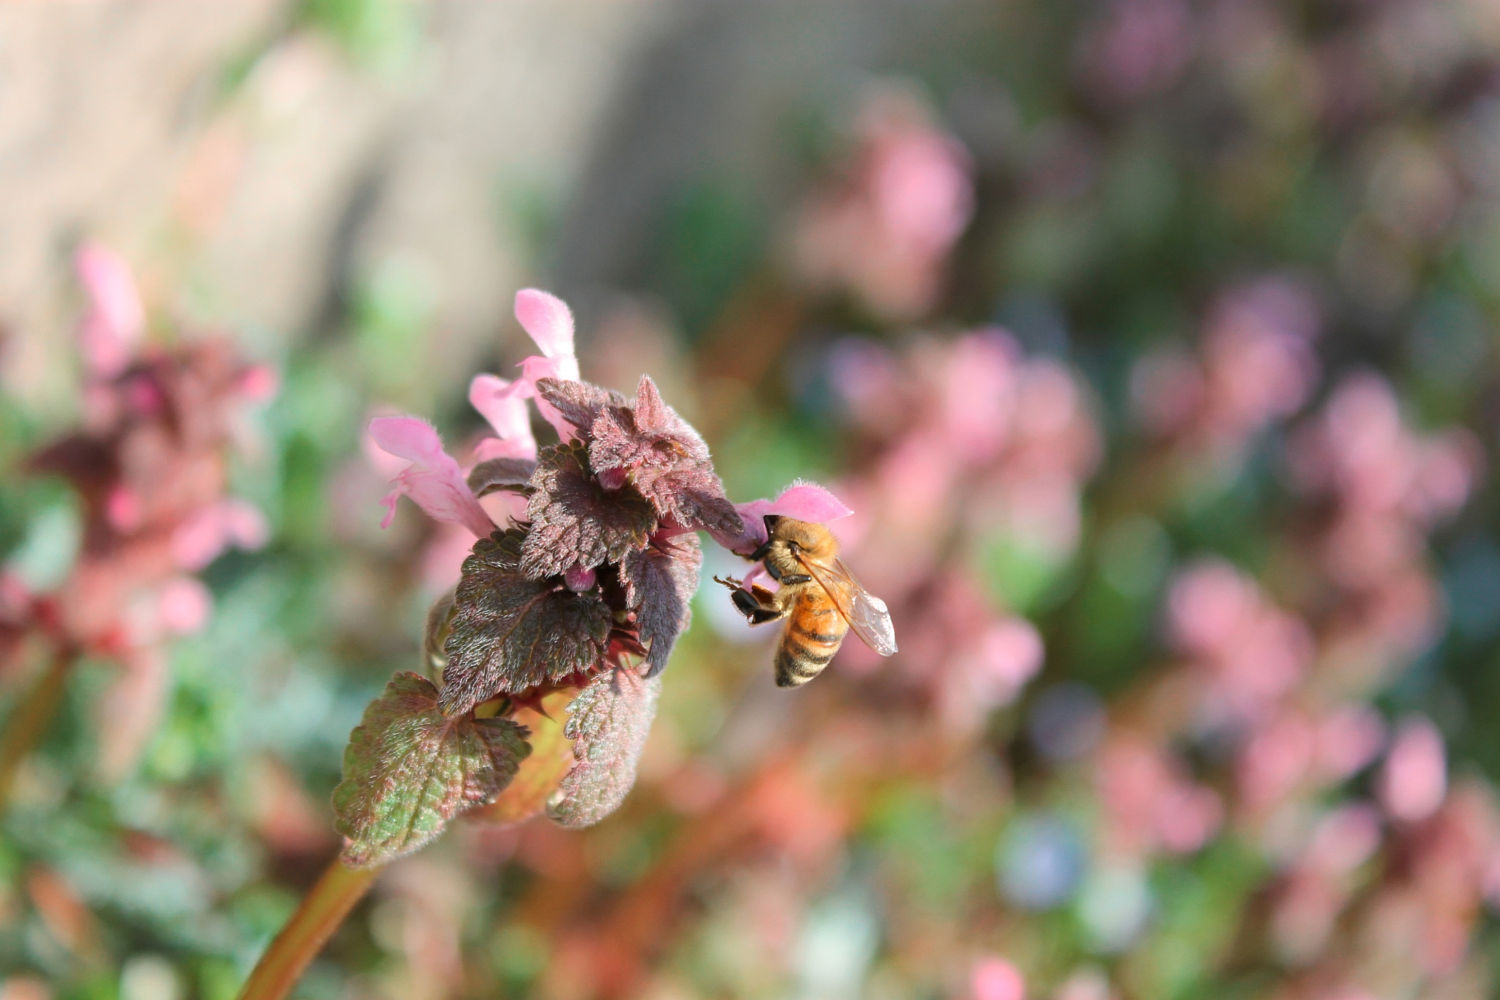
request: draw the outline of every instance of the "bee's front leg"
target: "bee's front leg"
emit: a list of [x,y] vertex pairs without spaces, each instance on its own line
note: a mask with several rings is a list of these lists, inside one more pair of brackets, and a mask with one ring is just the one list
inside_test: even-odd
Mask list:
[[774,593],[757,585],[745,588],[742,581],[732,578],[723,578],[715,577],[714,580],[730,588],[733,602],[737,610],[744,614],[748,622],[753,625],[775,620],[783,616],[784,612],[779,606]]

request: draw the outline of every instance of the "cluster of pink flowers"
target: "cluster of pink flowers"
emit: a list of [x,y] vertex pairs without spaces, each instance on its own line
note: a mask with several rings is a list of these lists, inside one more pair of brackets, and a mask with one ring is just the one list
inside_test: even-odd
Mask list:
[[934,125],[925,104],[907,92],[887,89],[869,99],[855,126],[854,148],[842,170],[812,196],[801,212],[794,236],[794,264],[801,279],[815,289],[846,293],[877,317],[898,321],[918,317],[929,310],[939,294],[949,252],[969,222],[973,209],[973,168],[964,146]]
[[1320,374],[1312,346],[1321,321],[1319,308],[1309,291],[1286,277],[1263,277],[1226,291],[1211,308],[1196,354],[1168,349],[1144,356],[1132,372],[1133,402],[1146,431],[1179,447],[1187,459],[1202,455],[1225,464],[1234,464],[1259,430],[1294,413],[1305,403]]
[[[1042,638],[1026,619],[999,606],[977,563],[954,554],[976,554],[983,545],[1011,546],[1055,571],[1069,560],[1079,540],[1081,487],[1099,459],[1100,437],[1078,378],[1052,359],[1026,357],[1008,333],[990,329],[948,340],[918,339],[901,351],[854,340],[836,347],[830,359],[832,385],[847,410],[852,442],[861,472],[836,486],[856,512],[840,526],[863,584],[886,600],[904,627],[899,683],[922,693],[954,734],[972,732],[992,709],[1011,702],[1043,663]],[[869,671],[877,660],[852,643],[839,661],[849,670]]]
[[[1487,787],[1477,782],[1449,783],[1443,738],[1430,719],[1409,715],[1391,731],[1367,701],[1434,641],[1443,613],[1427,547],[1431,531],[1463,505],[1478,478],[1478,447],[1465,431],[1418,434],[1406,426],[1391,388],[1374,375],[1354,375],[1337,384],[1324,405],[1289,431],[1286,461],[1297,504],[1267,579],[1284,587],[1279,601],[1250,575],[1219,559],[1200,559],[1179,570],[1166,593],[1164,635],[1177,658],[1120,703],[1096,752],[1088,759],[1105,811],[1100,827],[1109,852],[1145,862],[1155,855],[1195,851],[1225,822],[1262,848],[1277,874],[1265,916],[1267,938],[1280,959],[1305,970],[1288,980],[1285,997],[1393,995],[1430,977],[1452,975],[1464,959],[1478,912],[1494,896],[1500,866],[1500,810]],[[1200,358],[1172,361],[1184,384],[1224,380],[1209,410],[1140,395],[1173,421],[1156,423],[1171,457],[1211,450],[1221,460],[1243,456],[1250,435],[1293,412],[1307,396],[1313,372],[1306,349],[1312,313],[1299,309],[1245,312],[1242,304],[1236,323],[1211,328]],[[1382,967],[1339,965],[1340,939],[1395,941],[1405,933],[1419,944],[1400,948],[1411,960]],[[1200,746],[1222,771],[1197,779],[1173,748],[1184,744]],[[1350,778],[1377,765],[1369,801],[1342,792]],[[1255,390],[1247,371],[1287,375],[1278,394]],[[1142,384],[1165,385],[1160,361]],[[1246,392],[1228,391],[1243,376]]]
[[252,549],[265,543],[268,527],[257,508],[227,494],[227,454],[252,440],[245,409],[273,395],[277,381],[269,368],[244,364],[225,339],[200,339],[165,348],[144,344],[146,313],[129,270],[118,256],[102,246],[88,245],[76,257],[87,306],[79,334],[85,370],[82,428],[34,453],[27,462],[31,472],[63,476],[78,493],[82,506],[82,539],[72,571],[56,589],[32,593],[16,578],[7,579],[0,626],[13,656],[30,639],[119,664],[122,672],[107,697],[110,725],[101,726],[101,767],[115,775],[129,768],[158,718],[166,689],[165,644],[172,636],[198,631],[207,620],[212,598],[195,575],[229,547]]
[[1334,606],[1321,623],[1332,658],[1349,671],[1380,676],[1427,648],[1444,622],[1441,596],[1430,571],[1426,542],[1430,532],[1462,507],[1478,480],[1482,452],[1470,432],[1456,429],[1424,436],[1406,427],[1391,386],[1374,374],[1355,374],[1338,383],[1318,416],[1294,434],[1288,450],[1293,484],[1322,509],[1308,538]]

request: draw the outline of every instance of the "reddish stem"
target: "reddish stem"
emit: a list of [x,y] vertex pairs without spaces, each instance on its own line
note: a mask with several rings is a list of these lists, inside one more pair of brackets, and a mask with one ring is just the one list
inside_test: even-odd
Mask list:
[[336,858],[311,889],[257,964],[239,995],[239,1000],[280,1000],[287,996],[305,969],[372,883],[379,868],[354,869]]

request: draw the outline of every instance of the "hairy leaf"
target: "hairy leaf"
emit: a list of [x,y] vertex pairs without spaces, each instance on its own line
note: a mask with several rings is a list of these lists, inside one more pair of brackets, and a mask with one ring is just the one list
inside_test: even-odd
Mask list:
[[536,460],[512,457],[499,457],[480,462],[472,469],[467,478],[468,485],[475,495],[481,497],[497,489],[525,489],[537,466]]
[[613,406],[602,411],[596,419],[591,432],[590,461],[597,473],[612,469],[711,467],[709,449],[696,431],[663,402],[652,380],[643,374],[639,384],[637,397],[632,406]]
[[646,677],[656,676],[665,667],[677,636],[687,628],[691,620],[690,600],[698,585],[702,556],[697,537],[688,533],[629,554],[621,565],[621,578],[625,588],[627,604],[636,613],[639,637],[650,647],[646,661]]
[[583,827],[598,822],[618,807],[634,783],[637,764],[655,714],[661,684],[660,677],[645,679],[631,670],[615,669],[595,677],[569,708],[569,718],[563,734],[572,741],[575,763],[548,804],[548,815],[565,827]]
[[431,681],[415,673],[398,673],[380,696],[367,707],[360,725],[353,730],[343,760],[343,779],[332,794],[337,829],[346,839],[342,860],[355,867],[378,865],[419,848],[434,839],[454,816],[494,799],[507,786],[530,751],[523,727],[509,720],[445,716],[438,708],[438,690]]
[[626,553],[642,546],[657,522],[654,508],[632,487],[606,490],[589,470],[586,451],[580,444],[551,447],[544,452],[531,483],[534,491],[528,502],[527,516],[532,525],[521,549],[521,569],[529,577],[538,578],[560,574],[574,565],[590,568],[622,559]]
[[603,656],[611,622],[611,611],[596,591],[576,593],[560,586],[560,580],[530,580],[519,567],[525,532],[513,528],[479,540],[463,567],[445,648],[448,660],[441,700],[442,711],[452,716],[501,693],[519,693],[597,664]]
[[736,535],[743,532],[743,520],[725,494],[722,484],[710,465],[660,470],[647,467],[637,469],[632,479],[633,484],[639,492],[649,500],[662,520],[670,520],[685,527],[706,530],[719,535]]
[[584,434],[588,434],[596,417],[608,406],[623,406],[626,398],[620,393],[584,381],[541,378],[536,383],[536,389],[539,395],[554,407],[562,417]]

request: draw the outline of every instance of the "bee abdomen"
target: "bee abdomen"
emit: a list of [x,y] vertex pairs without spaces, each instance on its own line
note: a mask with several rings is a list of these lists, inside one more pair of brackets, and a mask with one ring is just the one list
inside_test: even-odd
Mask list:
[[774,662],[777,685],[783,687],[800,686],[818,675],[832,659],[836,649],[820,650],[809,649],[804,647],[794,648],[789,645],[783,645],[777,652]]

